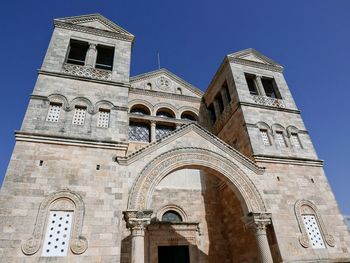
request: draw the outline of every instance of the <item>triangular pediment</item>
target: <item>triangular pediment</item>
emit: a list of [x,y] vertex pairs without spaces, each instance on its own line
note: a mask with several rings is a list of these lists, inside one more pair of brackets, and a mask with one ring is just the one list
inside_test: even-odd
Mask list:
[[209,151],[215,151],[224,155],[228,155],[237,161],[241,165],[257,173],[263,173],[264,169],[258,166],[253,162],[238,151],[221,140],[217,137],[198,125],[193,123],[183,126],[171,133],[137,151],[132,153],[125,157],[117,157],[117,161],[122,165],[128,165],[139,160],[144,160],[148,158],[154,158],[153,153],[161,154],[164,151],[170,151],[177,148],[188,147],[202,149],[206,149]]
[[272,67],[282,68],[282,66],[276,62],[257,51],[253,49],[249,48],[249,49],[244,50],[233,53],[228,55],[227,57],[232,61],[240,62],[253,65],[269,66]]
[[138,89],[149,90],[168,93],[189,96],[200,98],[203,94],[203,92],[179,77],[169,71],[165,69],[160,69],[155,71],[154,71],[132,77],[130,81],[133,88]]
[[133,35],[113,22],[103,16],[99,14],[88,14],[90,15],[86,15],[69,17],[55,19],[55,21],[62,22],[89,28],[92,29],[107,31],[128,36],[133,37]]

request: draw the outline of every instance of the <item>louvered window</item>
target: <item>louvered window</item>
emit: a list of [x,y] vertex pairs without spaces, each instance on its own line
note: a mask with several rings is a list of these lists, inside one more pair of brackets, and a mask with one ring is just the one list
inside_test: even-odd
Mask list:
[[266,145],[270,145],[270,142],[267,131],[265,130],[260,130],[260,134],[262,139],[263,144]]
[[303,214],[302,217],[304,223],[312,248],[325,248],[325,244],[319,228],[318,224],[314,215],[309,215]]
[[284,147],[286,147],[287,146],[285,141],[284,136],[282,132],[276,132],[276,140],[279,146]]
[[50,103],[48,113],[46,120],[46,121],[51,122],[58,122],[62,106],[62,104],[56,103]]
[[73,119],[72,123],[76,125],[84,125],[85,118],[86,114],[86,107],[76,106],[74,113]]
[[43,244],[42,257],[51,257],[66,256],[68,251],[71,229],[72,224],[73,212],[65,211],[50,211],[49,217],[46,229],[45,239]]
[[101,109],[100,108],[99,113],[97,124],[97,127],[108,128],[109,126],[110,111],[108,110]]

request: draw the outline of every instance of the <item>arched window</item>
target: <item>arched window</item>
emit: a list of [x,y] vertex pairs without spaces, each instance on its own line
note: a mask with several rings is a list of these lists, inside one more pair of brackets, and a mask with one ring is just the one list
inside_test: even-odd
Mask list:
[[186,111],[181,114],[181,119],[192,121],[197,121],[197,115],[196,117],[195,113],[188,111]]
[[162,108],[158,110],[156,114],[156,116],[160,117],[169,118],[174,118],[175,116],[175,115],[170,109],[164,108]]
[[180,214],[177,212],[173,210],[168,210],[170,211],[167,211],[163,214],[162,219],[163,222],[182,222],[183,220]]
[[182,90],[179,86],[176,90],[176,93],[182,95]]
[[149,81],[148,84],[147,82],[145,86],[146,90],[152,90],[152,85]]
[[138,104],[140,105],[135,105],[131,108],[130,113],[141,115],[150,115],[150,111],[149,110],[146,106],[142,105]]
[[295,207],[295,212],[299,225],[301,231],[301,235],[299,236],[299,240],[300,244],[304,247],[310,247],[315,249],[319,249],[326,248],[326,244],[332,247],[335,245],[333,236],[328,234],[326,228],[318,210],[316,206],[312,202],[305,200],[301,200],[296,202]]
[[[29,255],[35,254],[40,248],[41,243],[42,245],[42,250],[41,255],[44,257],[51,257],[66,256],[70,251],[76,254],[82,254],[87,248],[88,243],[86,239],[79,234],[81,234],[84,212],[84,205],[81,197],[77,194],[68,190],[63,190],[53,194],[45,199],[40,206],[32,237],[22,243],[22,250],[24,254]],[[42,241],[42,236],[45,239]]]

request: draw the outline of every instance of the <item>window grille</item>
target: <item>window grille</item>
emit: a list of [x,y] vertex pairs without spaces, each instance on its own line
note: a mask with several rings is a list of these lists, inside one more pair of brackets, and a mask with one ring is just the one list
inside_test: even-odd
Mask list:
[[97,123],[97,127],[107,128],[109,127],[109,123],[110,113],[108,110],[104,110],[100,109],[99,112],[99,114]]
[[62,106],[62,104],[52,104],[54,103],[50,104],[46,121],[53,122],[58,122]]
[[291,139],[292,145],[296,148],[302,148],[300,140],[298,136],[298,134],[294,133],[296,134],[291,134]]
[[128,131],[129,140],[134,141],[138,141],[149,142],[150,140],[150,130],[148,125],[143,123],[132,123],[132,121],[129,125],[129,133]]
[[175,130],[173,127],[164,125],[157,125],[156,128],[156,138],[157,140],[165,136]]
[[84,107],[76,107],[74,112],[73,121],[72,123],[78,125],[84,125],[85,118],[86,114],[86,108]]
[[286,143],[284,139],[283,133],[281,132],[276,132],[276,139],[279,145],[279,146],[284,147],[286,147]]
[[162,217],[162,221],[167,222],[181,222],[183,221],[181,216],[180,215],[180,214],[175,211],[170,210],[172,211],[168,211],[164,213]]
[[66,256],[68,251],[72,222],[73,212],[61,211],[50,211],[48,223],[47,224],[45,238],[42,252],[42,256],[49,257]]
[[318,225],[316,219],[314,215],[309,215],[303,214],[305,215],[302,215],[303,220],[312,248],[325,248],[325,244]]
[[268,135],[267,131],[265,130],[260,130],[260,132],[263,144],[266,145],[271,145]]

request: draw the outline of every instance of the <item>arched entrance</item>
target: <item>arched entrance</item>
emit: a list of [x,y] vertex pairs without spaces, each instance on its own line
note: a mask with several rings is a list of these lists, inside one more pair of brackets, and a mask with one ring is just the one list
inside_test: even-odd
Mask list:
[[271,252],[270,251],[266,234],[266,227],[270,222],[270,216],[267,212],[262,198],[254,184],[240,167],[235,164],[236,160],[231,160],[217,153],[207,149],[197,148],[178,148],[162,154],[147,164],[140,173],[133,186],[130,193],[128,205],[128,210],[123,213],[128,226],[132,232],[132,263],[144,263],[144,232],[145,226],[149,224],[151,220],[152,210],[152,197],[157,186],[166,176],[175,171],[182,169],[200,169],[216,176],[232,190],[239,203],[246,221],[246,225],[255,229],[255,233],[257,248],[262,262],[272,262]]

